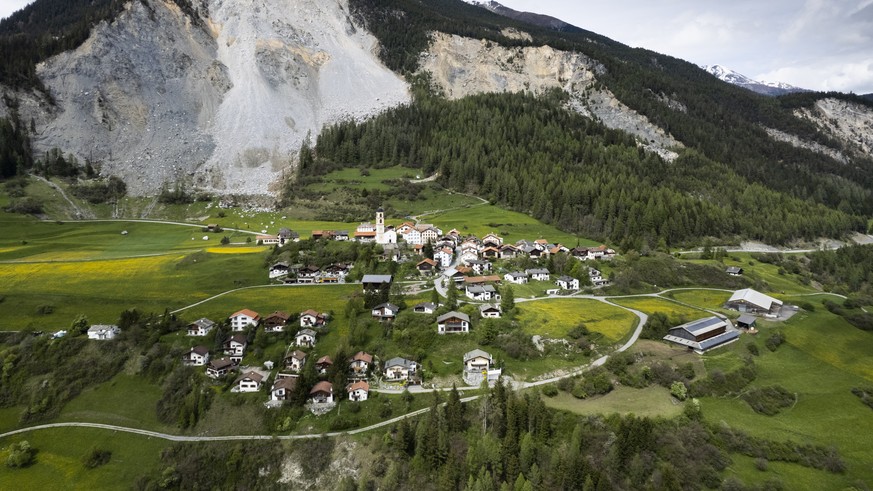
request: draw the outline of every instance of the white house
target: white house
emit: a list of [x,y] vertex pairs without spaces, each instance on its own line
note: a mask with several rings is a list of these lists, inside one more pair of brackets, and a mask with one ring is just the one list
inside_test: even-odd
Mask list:
[[284,262],[278,262],[270,267],[269,274],[270,279],[280,278],[289,274],[289,267],[288,263]]
[[209,361],[209,349],[204,346],[195,346],[187,353],[182,358],[183,364],[189,366],[205,366]]
[[295,346],[312,347],[316,344],[316,332],[311,329],[306,328],[300,330],[295,336]]
[[505,280],[511,283],[518,284],[524,284],[528,283],[529,279],[526,273],[520,272],[512,272],[504,274],[504,278]]
[[448,268],[451,264],[453,259],[454,254],[452,250],[448,247],[444,247],[434,252],[434,260],[438,262],[438,263],[442,269]]
[[421,233],[421,239],[422,243],[434,242],[442,235],[441,230],[430,225],[422,225],[418,227]]
[[88,339],[97,340],[112,340],[122,331],[115,325],[93,325],[87,330]]
[[287,369],[296,372],[300,372],[303,368],[305,364],[307,357],[306,353],[299,350],[295,350],[287,355],[284,360],[284,364]]
[[297,377],[278,373],[271,389],[271,395],[270,399],[274,401],[282,401],[287,400],[296,387],[297,381]]
[[256,392],[260,390],[264,377],[264,376],[259,373],[253,371],[249,371],[238,378],[236,382],[239,392]]
[[315,310],[310,309],[301,313],[299,317],[300,327],[306,328],[310,328],[319,327],[325,324],[325,316],[315,311]]
[[372,317],[381,321],[392,320],[395,318],[400,309],[397,305],[392,304],[388,303],[384,303],[376,306],[372,309]]
[[365,374],[369,369],[373,362],[373,358],[372,355],[362,351],[358,351],[350,360],[349,366],[350,370],[356,374]]
[[326,375],[334,363],[329,355],[325,355],[318,359],[315,364],[316,372],[321,375]]
[[[410,228],[405,230],[405,232],[401,232],[401,235],[404,241],[412,245],[419,245],[423,244],[422,236],[420,231],[414,228]],[[400,230],[403,230],[402,226]]]
[[550,281],[550,274],[548,270],[543,268],[537,268],[535,269],[526,269],[526,274],[530,275],[531,279],[537,281]]
[[429,302],[426,302],[417,304],[413,308],[413,312],[421,314],[433,314],[437,308],[436,304]]
[[500,247],[503,243],[503,238],[493,233],[489,233],[482,238],[482,242],[483,246],[489,246]]
[[468,298],[479,301],[489,301],[498,297],[497,290],[491,285],[467,285],[465,289],[465,293]]
[[475,371],[479,372],[490,369],[493,361],[492,355],[480,349],[474,349],[464,355],[464,368],[468,371]]
[[248,309],[243,309],[229,316],[231,329],[234,331],[241,331],[250,325],[256,326],[260,322],[260,317],[258,313]]
[[438,330],[438,334],[455,333],[468,333],[470,328],[470,319],[468,315],[457,311],[451,311],[437,318]]
[[386,380],[390,381],[409,380],[416,374],[417,368],[417,363],[413,361],[398,357],[395,357],[385,362],[384,369],[384,375]]
[[234,366],[234,364],[232,360],[225,358],[214,360],[212,360],[207,364],[206,375],[212,378],[219,378],[226,375]]
[[286,312],[280,311],[276,311],[264,317],[263,324],[264,332],[273,333],[284,332],[285,327],[290,319],[290,315]]
[[328,404],[334,402],[333,387],[331,383],[326,381],[320,381],[311,390],[309,396],[309,402],[316,404]]
[[491,271],[492,267],[492,262],[487,261],[475,259],[473,260],[469,260],[465,262],[477,275],[481,275]]
[[483,304],[479,306],[480,316],[483,318],[501,318],[501,310],[498,305],[490,304]]
[[366,401],[368,397],[369,390],[369,386],[368,382],[364,381],[358,381],[349,385],[346,389],[348,393],[350,401]]
[[226,340],[223,346],[225,355],[229,355],[232,361],[238,363],[241,361],[247,347],[247,339],[245,335],[241,334],[235,334]]
[[578,279],[567,276],[561,276],[555,281],[556,285],[562,289],[569,290],[578,290],[580,285]]
[[215,324],[214,322],[206,318],[201,318],[188,325],[187,334],[190,336],[204,336],[208,335],[210,331],[214,328]]

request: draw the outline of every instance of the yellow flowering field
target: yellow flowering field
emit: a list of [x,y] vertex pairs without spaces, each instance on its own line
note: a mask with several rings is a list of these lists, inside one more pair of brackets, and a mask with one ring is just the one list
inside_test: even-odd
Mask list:
[[517,307],[520,313],[520,320],[526,332],[533,334],[539,334],[553,338],[560,338],[565,336],[570,329],[583,322],[590,331],[602,334],[609,340],[615,342],[620,340],[630,332],[636,325],[637,319],[635,315],[621,308],[609,305],[599,301],[586,299],[550,299],[538,301],[518,303]]

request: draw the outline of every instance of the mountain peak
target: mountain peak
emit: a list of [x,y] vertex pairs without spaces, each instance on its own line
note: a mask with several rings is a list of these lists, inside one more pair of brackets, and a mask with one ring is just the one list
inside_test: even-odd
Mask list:
[[719,64],[713,65],[702,65],[701,68],[723,81],[735,85],[742,87],[757,93],[770,96],[774,96],[797,92],[807,92],[810,90],[801,88],[782,82],[767,82],[755,80],[736,71]]

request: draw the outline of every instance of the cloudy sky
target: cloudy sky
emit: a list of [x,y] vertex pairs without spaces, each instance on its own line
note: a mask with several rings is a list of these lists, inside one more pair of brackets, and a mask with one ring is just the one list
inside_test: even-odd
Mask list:
[[[578,26],[607,36],[625,44],[642,47],[681,58],[702,65],[720,64],[758,80],[783,82],[810,89],[865,93],[873,93],[873,0],[735,0],[729,1],[703,0],[537,0],[499,0],[510,8],[552,15]],[[0,0],[0,19],[27,4],[30,0]]]
[[548,14],[585,29],[593,31],[633,47],[642,47],[704,65],[720,64],[757,80],[784,82],[809,89],[864,93],[873,93],[873,0],[737,0],[727,1],[705,0],[596,0],[497,0],[512,9]]

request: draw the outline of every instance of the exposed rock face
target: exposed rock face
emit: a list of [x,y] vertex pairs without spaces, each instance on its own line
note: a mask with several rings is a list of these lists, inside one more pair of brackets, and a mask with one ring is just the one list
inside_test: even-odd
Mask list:
[[260,1],[216,0],[205,1],[200,22],[194,22],[172,2],[150,0],[131,2],[114,23],[97,26],[86,43],[75,50],[56,56],[38,67],[39,74],[58,104],[53,112],[26,97],[21,109],[23,118],[34,118],[37,125],[36,150],[58,149],[101,163],[102,173],[123,176],[133,194],[153,193],[164,183],[187,179],[200,187],[227,193],[265,194],[291,164],[306,134],[314,136],[323,126],[346,118],[363,118],[409,100],[408,85],[380,63],[374,53],[375,38],[352,24],[345,0]]
[[809,119],[815,123],[826,133],[845,143],[847,147],[863,154],[868,157],[873,156],[873,110],[862,105],[832,98],[819,99],[815,104],[813,109],[804,108],[794,112],[799,117]]
[[764,127],[764,129],[770,137],[775,140],[788,143],[795,147],[807,149],[830,157],[843,163],[848,163],[848,158],[842,152],[820,144],[820,143],[803,140],[796,136],[773,128]]
[[683,146],[678,141],[623,104],[608,90],[595,88],[596,78],[604,69],[600,64],[582,54],[559,51],[548,46],[536,47],[502,47],[491,42],[434,32],[428,52],[422,56],[421,70],[430,72],[433,81],[449,98],[454,99],[485,92],[516,92],[527,91],[537,94],[549,89],[560,88],[572,95],[571,108],[597,120],[609,127],[626,131],[636,136],[640,144],[668,159],[675,158],[676,154],[669,149]]

